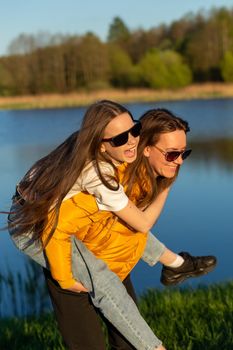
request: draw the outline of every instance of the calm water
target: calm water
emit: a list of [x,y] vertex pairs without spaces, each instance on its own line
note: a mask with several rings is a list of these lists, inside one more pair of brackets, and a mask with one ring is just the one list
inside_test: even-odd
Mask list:
[[[184,283],[194,285],[232,279],[233,254],[232,256],[233,232],[231,219],[232,215],[233,175],[233,161],[226,163],[212,153],[211,159],[207,158],[209,154],[204,148],[196,152],[194,147],[193,155],[183,166],[178,179],[173,188],[160,218],[153,231],[167,246],[176,251],[188,251],[195,255],[212,254],[218,256],[218,267],[209,275]],[[33,162],[51,150],[79,127],[85,108],[72,108],[74,109],[15,111],[0,111],[0,127],[1,197],[1,209],[6,210],[10,207],[10,199],[16,184]],[[188,121],[192,132],[188,134],[189,141],[209,140],[210,142],[215,138],[233,139],[233,99],[224,99],[222,100],[203,100],[139,104],[132,104],[128,106],[136,118],[149,109],[155,107],[163,107],[168,108]],[[0,237],[0,267],[3,274],[8,270],[24,272],[25,260],[22,254],[15,249],[6,232],[1,232]],[[133,272],[132,276],[137,292],[141,293],[148,287],[159,287],[160,265],[151,268],[141,261]],[[0,219],[1,226],[5,223],[3,215]]]

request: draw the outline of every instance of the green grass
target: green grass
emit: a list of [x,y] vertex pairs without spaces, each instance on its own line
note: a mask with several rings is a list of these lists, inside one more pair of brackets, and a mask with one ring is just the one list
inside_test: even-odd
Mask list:
[[32,318],[34,317],[19,319],[19,318],[0,320],[0,327],[1,331],[0,338],[0,349],[4,350],[61,350],[66,349],[63,345],[61,337],[57,329],[56,324],[54,318],[52,314],[46,314],[48,315],[43,315],[37,318]]
[[[208,287],[201,286],[195,289],[165,289],[161,290],[153,289],[147,291],[140,299],[139,306],[142,314],[156,334],[163,342],[165,347],[169,350],[229,350],[233,349],[233,282],[227,282],[229,283],[212,285]],[[46,314],[36,318],[10,319],[4,319],[0,320],[0,350],[64,350],[65,348],[56,326],[56,323],[52,314]]]
[[186,289],[177,289],[159,291],[151,290],[147,291],[142,298],[140,304],[140,309],[145,318],[158,337],[163,341],[167,349],[172,350],[214,350],[221,349],[228,350],[233,349],[233,282],[221,285],[213,285],[209,287],[200,287],[194,290]]

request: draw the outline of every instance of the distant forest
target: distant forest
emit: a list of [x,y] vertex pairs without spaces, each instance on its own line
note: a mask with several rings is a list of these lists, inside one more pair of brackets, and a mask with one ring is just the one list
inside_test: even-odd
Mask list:
[[115,17],[110,25],[106,42],[101,41],[99,37],[93,33],[89,32],[82,36],[42,33],[35,35],[21,34],[9,44],[9,55],[0,57],[0,96],[6,96],[48,93],[65,93],[77,91],[82,89],[91,90],[114,87],[118,88],[145,87],[154,89],[183,87],[192,83],[200,82],[215,81],[233,82],[233,9],[220,8],[214,9],[206,13],[189,14],[174,22],[169,25],[159,25],[147,30],[142,29],[130,30],[121,18]]

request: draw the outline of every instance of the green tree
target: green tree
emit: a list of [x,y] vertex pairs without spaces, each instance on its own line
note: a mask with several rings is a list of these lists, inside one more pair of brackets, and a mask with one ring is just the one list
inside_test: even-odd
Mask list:
[[30,73],[28,67],[28,61],[30,56],[28,55],[12,55],[14,56],[5,57],[4,64],[5,69],[7,70],[10,83],[10,88],[12,96],[13,95],[17,95],[28,94],[29,92],[29,87]]
[[164,63],[168,72],[168,76],[169,86],[173,88],[186,86],[192,82],[192,74],[190,69],[187,64],[186,65],[183,61],[182,56],[175,52],[175,51],[168,50],[160,53],[161,57],[161,59]]
[[227,82],[233,82],[233,52],[227,51],[224,56],[223,60],[221,64],[221,73],[224,81]]
[[209,17],[200,25],[194,30],[188,41],[186,52],[186,56],[195,75],[195,78],[199,80],[220,80],[221,75],[220,72],[220,65],[226,51],[233,49],[233,14],[229,11],[223,8],[211,12]]
[[148,50],[155,49],[160,49],[161,46],[165,43],[167,36],[167,27],[164,25],[160,25],[159,27],[150,29],[147,31],[140,29],[131,32],[127,42],[127,46],[123,48],[125,49],[125,51],[129,54],[131,58],[133,63],[138,63],[143,56]]
[[32,69],[32,79],[37,81],[37,89],[36,87],[37,92],[58,92],[62,93],[68,91],[66,83],[65,76],[64,57],[63,46],[62,45],[58,46],[52,47],[47,47],[43,49],[39,49],[31,55],[33,60],[34,55],[34,66],[35,64],[34,72]]
[[86,87],[93,88],[106,85],[108,81],[109,75],[109,63],[107,45],[101,42],[99,38],[91,33],[89,33],[84,36],[79,44],[76,49],[77,53],[78,66],[77,75],[79,83]]
[[11,95],[12,91],[12,82],[13,84],[12,78],[10,73],[5,66],[5,64],[4,64],[6,60],[7,59],[3,58],[0,61],[0,96],[6,96]]
[[184,86],[190,84],[192,79],[191,72],[188,66],[184,64],[180,55],[173,51],[163,51],[153,50],[146,53],[142,59],[139,64],[140,68],[141,78],[143,84],[152,88],[174,88]]
[[128,39],[130,35],[130,31],[129,30],[123,21],[120,17],[115,17],[110,25],[108,35],[108,42],[119,42],[117,43],[124,41]]
[[168,86],[168,73],[166,67],[164,63],[161,59],[159,52],[155,50],[152,51],[148,52],[147,52],[140,61],[139,64],[141,76],[141,80],[143,84],[149,87],[154,88],[164,88]]
[[82,87],[83,85],[83,78],[81,77],[80,68],[79,46],[82,42],[83,38],[78,36],[73,36],[75,37],[69,38],[60,48],[58,45],[59,52],[60,50],[61,61],[63,61],[63,68],[62,73],[64,78],[65,86],[65,91],[67,92],[76,90],[78,87]]
[[138,85],[138,81],[139,79],[137,67],[133,65],[133,64],[130,57],[129,56],[124,50],[119,47],[114,45],[110,45],[109,50],[110,73],[110,80],[112,84],[113,85],[119,87],[126,87]]
[[172,49],[177,51],[182,54],[184,55],[187,44],[192,36],[193,32],[202,25],[205,20],[203,16],[199,13],[195,16],[192,12],[185,15],[185,16],[180,19],[173,22],[172,22],[167,31],[167,36],[172,44]]

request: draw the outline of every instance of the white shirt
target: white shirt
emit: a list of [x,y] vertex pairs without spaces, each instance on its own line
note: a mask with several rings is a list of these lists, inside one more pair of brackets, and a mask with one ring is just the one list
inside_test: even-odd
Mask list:
[[[104,185],[99,177],[95,163],[91,162],[85,167],[80,176],[75,183],[71,189],[67,194],[63,200],[64,201],[68,199],[82,191],[85,191],[91,194],[95,197],[97,205],[100,210],[113,211],[118,211],[122,209],[127,206],[129,200],[126,194],[125,194],[123,186],[120,183],[117,190],[112,190]],[[106,177],[110,176],[114,176],[114,171],[113,167],[109,164],[104,162],[101,162],[100,166],[102,174]],[[113,185],[118,185],[113,179],[108,181]]]

